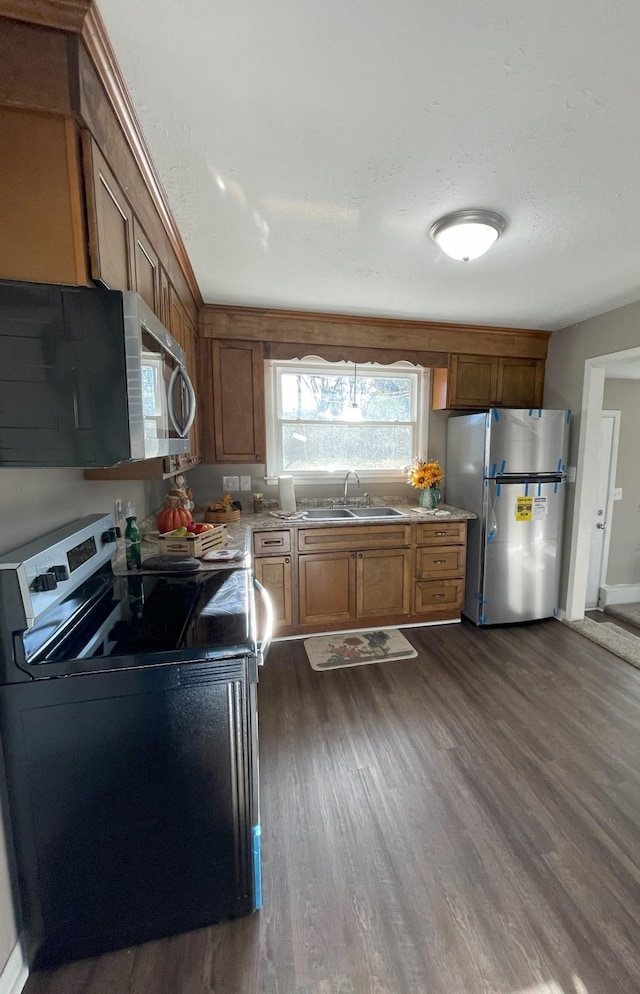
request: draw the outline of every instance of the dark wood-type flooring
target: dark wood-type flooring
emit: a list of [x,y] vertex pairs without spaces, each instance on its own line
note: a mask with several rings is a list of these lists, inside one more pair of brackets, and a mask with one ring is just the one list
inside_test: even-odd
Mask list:
[[507,628],[477,630],[468,624],[405,631],[420,653],[416,659],[321,673],[310,670],[301,641],[274,645],[260,683],[260,700],[265,909],[258,915],[31,976],[27,994],[488,994],[637,994],[640,987],[640,672],[556,621]]

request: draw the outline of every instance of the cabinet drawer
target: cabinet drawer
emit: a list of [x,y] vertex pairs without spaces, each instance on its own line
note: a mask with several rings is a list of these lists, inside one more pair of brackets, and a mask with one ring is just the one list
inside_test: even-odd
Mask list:
[[466,552],[465,546],[456,545],[444,546],[417,548],[416,557],[416,570],[415,575],[417,580],[439,577],[460,577],[464,575]]
[[416,545],[439,545],[460,544],[465,542],[466,538],[466,522],[420,523],[417,527]]
[[332,527],[305,528],[298,531],[298,550],[302,552],[325,551],[360,550],[410,546],[411,525],[392,525]]
[[291,551],[291,532],[288,528],[281,530],[275,530],[257,531],[253,533],[253,547],[255,555],[267,555],[271,553],[276,554],[283,553]]
[[464,594],[464,580],[460,578],[448,579],[426,581],[418,581],[415,585],[415,614],[428,614],[446,610],[453,616],[460,613],[463,604]]

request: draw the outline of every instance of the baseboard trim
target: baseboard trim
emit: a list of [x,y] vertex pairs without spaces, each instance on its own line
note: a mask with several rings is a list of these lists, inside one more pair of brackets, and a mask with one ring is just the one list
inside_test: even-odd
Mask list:
[[640,602],[640,585],[636,584],[630,584],[606,585],[601,586],[600,590],[598,607],[605,608],[610,605]]
[[379,625],[372,624],[369,628],[362,627],[354,629],[340,629],[332,631],[310,632],[286,636],[273,637],[272,643],[298,640],[304,640],[316,636],[333,635],[356,634],[360,634],[364,631],[375,629],[393,629],[400,630],[412,628],[419,628],[457,624],[462,623],[460,618],[439,621],[406,623],[393,625],[387,625],[383,624]]
[[29,971],[22,942],[19,938],[15,945],[0,976],[0,994],[21,994],[25,986],[29,976]]

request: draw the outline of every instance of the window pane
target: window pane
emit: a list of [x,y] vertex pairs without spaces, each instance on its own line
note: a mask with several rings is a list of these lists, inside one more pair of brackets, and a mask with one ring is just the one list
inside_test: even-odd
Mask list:
[[389,377],[365,375],[298,373],[283,372],[280,379],[280,418],[288,420],[296,419],[326,421],[348,418],[351,410],[358,409],[363,419],[372,421],[407,422],[411,420],[412,404],[411,379],[407,377]]
[[282,425],[283,449],[283,469],[289,471],[365,469],[398,470],[412,461],[412,425],[394,425],[372,426],[357,424],[325,424]]

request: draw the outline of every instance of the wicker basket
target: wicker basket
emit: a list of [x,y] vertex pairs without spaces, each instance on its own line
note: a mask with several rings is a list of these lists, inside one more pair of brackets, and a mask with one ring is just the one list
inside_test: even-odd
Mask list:
[[225,524],[229,524],[239,521],[241,513],[239,509],[237,509],[230,511],[218,511],[204,510],[204,519],[206,523]]

